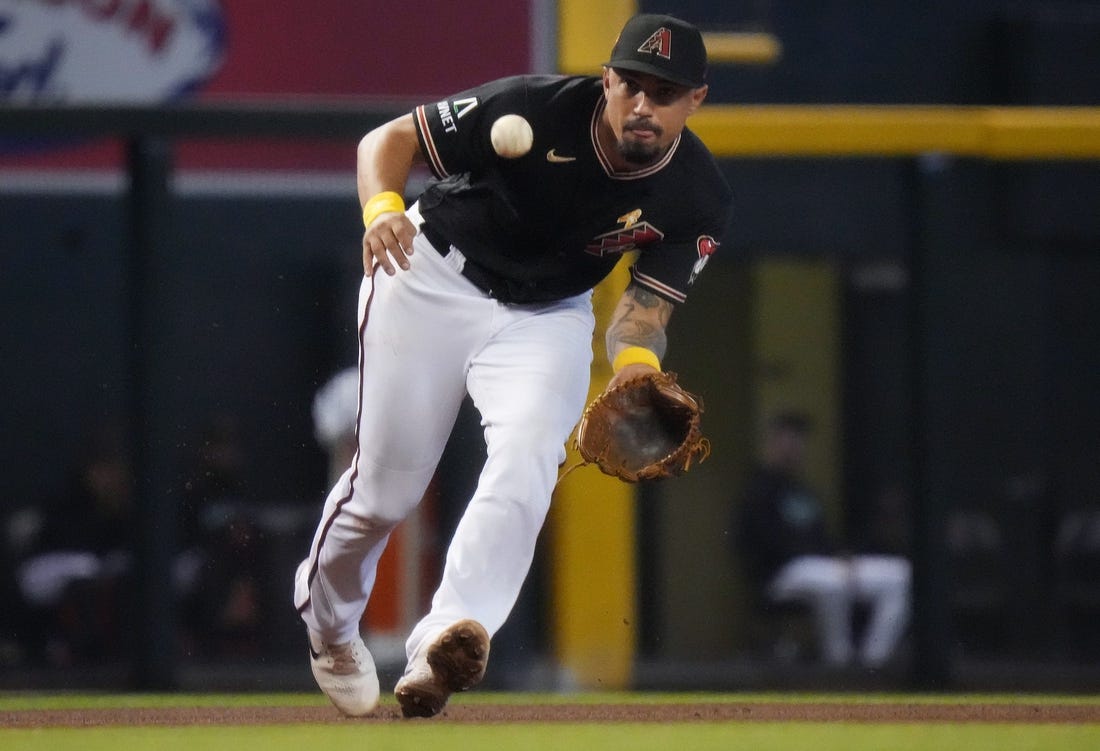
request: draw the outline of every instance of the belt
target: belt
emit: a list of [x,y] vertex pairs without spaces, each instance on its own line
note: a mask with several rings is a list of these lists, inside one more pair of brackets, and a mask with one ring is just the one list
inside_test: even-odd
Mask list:
[[[504,281],[489,273],[479,265],[467,258],[463,264],[460,273],[487,295],[503,302],[509,302],[507,294],[508,286]],[[425,237],[443,258],[447,257],[455,247],[435,229],[426,224],[421,225],[421,230]]]

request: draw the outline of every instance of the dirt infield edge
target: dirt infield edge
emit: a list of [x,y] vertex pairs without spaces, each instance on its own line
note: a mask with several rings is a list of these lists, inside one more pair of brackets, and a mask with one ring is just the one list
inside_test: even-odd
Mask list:
[[384,704],[367,718],[344,718],[334,708],[322,706],[165,707],[149,708],[37,709],[0,712],[0,728],[23,728],[133,726],[276,725],[348,723],[435,722],[478,724],[524,723],[608,723],[785,722],[916,723],[945,723],[1100,724],[1100,706],[1026,703],[990,704],[973,703],[939,704],[818,702],[808,703],[758,702],[711,702],[692,704],[667,703],[657,704],[455,704],[433,720],[403,720],[396,705]]

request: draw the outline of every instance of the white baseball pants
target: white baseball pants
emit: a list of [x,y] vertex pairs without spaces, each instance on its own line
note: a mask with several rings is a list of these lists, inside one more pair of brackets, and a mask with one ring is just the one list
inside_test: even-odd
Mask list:
[[[903,557],[865,555],[848,558],[821,556],[801,556],[790,561],[777,572],[769,587],[769,596],[778,601],[804,601],[809,603],[814,613],[824,659],[834,665],[848,664],[855,655],[865,666],[880,666],[892,656],[908,624],[910,613],[911,563]],[[857,655],[852,638],[852,607],[859,602],[870,603],[870,617]]]
[[[294,600],[305,623],[329,643],[346,642],[358,633],[359,623],[373,588],[377,564],[392,530],[418,505],[432,477],[467,390],[481,415],[487,446],[487,458],[476,489],[455,532],[430,612],[414,627],[405,647],[410,660],[443,629],[464,617],[479,621],[492,635],[500,628],[514,605],[528,571],[569,437],[587,400],[594,325],[590,293],[543,305],[504,305],[488,297],[460,273],[464,257],[453,249],[444,258],[418,233],[408,269],[390,277],[380,271],[362,282],[359,305],[360,365],[358,448],[352,465],[329,492],[308,558],[298,567]],[[420,215],[415,204],[407,213],[419,227]]]

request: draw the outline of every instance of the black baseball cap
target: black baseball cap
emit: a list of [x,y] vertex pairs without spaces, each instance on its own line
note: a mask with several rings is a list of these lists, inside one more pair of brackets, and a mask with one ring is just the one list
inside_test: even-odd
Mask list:
[[694,25],[669,15],[651,14],[638,14],[626,22],[605,66],[655,75],[678,84],[695,88],[704,85],[707,66],[707,56],[701,33]]

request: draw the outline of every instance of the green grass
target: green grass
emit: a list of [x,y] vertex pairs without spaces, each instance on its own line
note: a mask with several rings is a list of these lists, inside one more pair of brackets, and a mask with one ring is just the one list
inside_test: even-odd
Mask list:
[[860,725],[833,723],[750,723],[655,725],[575,725],[569,724],[473,725],[412,724],[372,725],[150,728],[117,728],[0,730],[0,745],[11,751],[62,751],[68,749],[92,751],[147,749],[190,751],[197,749],[231,749],[235,751],[298,751],[302,749],[355,748],[419,751],[432,748],[553,750],[650,751],[686,750],[704,751],[740,748],[756,751],[859,751],[884,748],[893,751],[946,751],[954,748],[966,751],[1094,751],[1100,747],[1100,727],[1061,725]]
[[[1100,748],[1100,724],[1011,724],[755,722],[651,724],[506,723],[479,725],[423,721],[367,724],[352,721],[313,725],[46,728],[36,729],[0,729],[0,747],[6,751],[108,751],[227,749],[234,751],[301,751],[305,749],[385,749],[389,751],[423,751],[431,748],[553,750],[703,751],[737,749],[756,751],[932,751],[1093,751]],[[649,694],[645,693],[511,694],[477,692],[456,697],[455,703],[561,704],[565,703],[770,702],[954,703],[959,702],[1082,704],[1100,705],[1100,697],[1032,695],[929,695]],[[181,706],[324,706],[328,702],[319,694],[227,694],[13,694],[0,694],[0,713],[30,709],[91,709]]]

